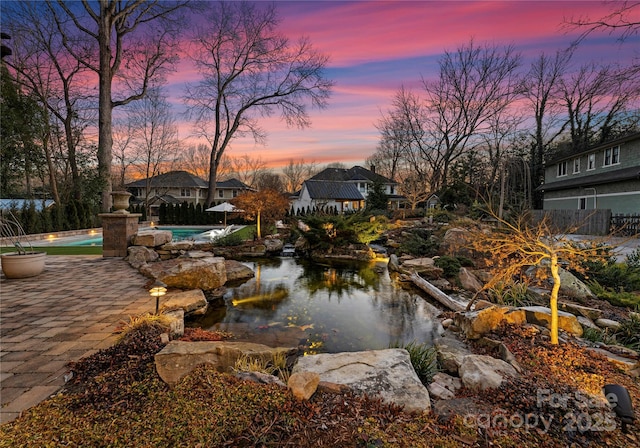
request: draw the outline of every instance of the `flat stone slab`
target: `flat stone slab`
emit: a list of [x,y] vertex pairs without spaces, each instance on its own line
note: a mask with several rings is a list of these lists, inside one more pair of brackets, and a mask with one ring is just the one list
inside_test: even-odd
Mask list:
[[206,312],[208,305],[208,303],[202,290],[198,289],[177,292],[168,292],[161,300],[161,311],[164,313],[179,309],[183,309],[186,316],[192,313],[199,314]]
[[237,360],[243,356],[253,359],[260,359],[264,361],[272,361],[274,356],[281,354],[288,356],[294,353],[296,349],[281,347],[273,348],[260,344],[245,342],[215,341],[187,342],[179,341],[172,341],[155,355],[155,364],[157,372],[163,381],[171,385],[175,384],[199,365],[206,363],[211,365],[220,372],[232,373]]
[[310,372],[319,373],[320,381],[344,385],[358,392],[372,396],[376,396],[387,402],[402,406],[409,412],[419,412],[431,410],[430,399],[428,391],[420,381],[411,363],[408,352],[403,349],[379,350],[312,355],[299,358],[293,369],[293,373]]
[[[529,323],[544,326],[550,329],[551,317],[551,309],[546,307],[538,306],[530,306],[528,307],[522,307],[517,309],[524,311],[526,316],[526,321]],[[583,335],[583,329],[576,317],[572,314],[558,310],[558,328],[579,337]]]
[[172,232],[169,230],[143,230],[134,235],[132,239],[132,244],[136,246],[143,246],[152,248],[163,245],[172,241]]

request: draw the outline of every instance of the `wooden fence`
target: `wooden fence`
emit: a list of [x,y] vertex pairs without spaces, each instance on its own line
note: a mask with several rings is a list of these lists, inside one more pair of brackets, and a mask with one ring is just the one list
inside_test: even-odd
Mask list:
[[568,233],[588,235],[607,235],[610,231],[612,225],[611,214],[611,210],[597,209],[599,210],[532,210],[532,220],[534,224],[542,220],[544,216],[548,217],[550,227],[555,231],[563,233]]

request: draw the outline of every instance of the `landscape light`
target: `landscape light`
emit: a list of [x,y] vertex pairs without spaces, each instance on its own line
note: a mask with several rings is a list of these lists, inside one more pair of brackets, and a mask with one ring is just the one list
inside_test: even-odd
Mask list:
[[626,433],[626,425],[628,424],[632,425],[635,419],[635,417],[631,398],[626,388],[617,384],[606,384],[603,389],[606,398],[616,414],[620,419],[622,423],[622,431]]
[[158,280],[156,280],[152,285],[149,291],[151,296],[156,298],[156,303],[155,314],[157,315],[159,312],[159,300],[161,296],[165,295],[167,291],[166,284]]

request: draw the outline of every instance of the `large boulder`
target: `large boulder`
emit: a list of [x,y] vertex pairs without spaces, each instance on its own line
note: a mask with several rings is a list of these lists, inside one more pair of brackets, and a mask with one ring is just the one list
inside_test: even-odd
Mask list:
[[193,314],[203,314],[206,312],[208,305],[206,298],[202,290],[198,289],[194,289],[190,290],[177,292],[168,292],[163,298],[160,310],[164,313],[178,309],[182,309],[187,316]]
[[[529,324],[534,324],[550,328],[551,318],[551,309],[546,307],[538,306],[532,306],[528,307],[523,307],[518,309],[525,312],[526,320]],[[578,337],[583,335],[583,329],[576,317],[572,314],[561,311],[558,311],[558,328]]]
[[459,271],[459,278],[461,286],[466,290],[470,291],[475,293],[481,290],[483,286],[482,284],[474,274],[466,268],[462,267]]
[[[560,288],[559,293],[560,295],[578,299],[596,298],[587,285],[568,271],[561,267],[559,268],[560,284]],[[544,266],[532,266],[526,270],[526,274],[531,277],[535,277],[538,269],[544,269],[548,271],[548,262],[543,262]],[[548,287],[551,288],[551,276],[545,273],[547,280]]]
[[215,289],[225,284],[227,280],[225,264],[224,258],[211,256],[202,258],[178,258],[145,265],[141,267],[140,272],[144,275],[161,281],[169,287],[184,289],[200,289],[205,291]]
[[169,243],[172,239],[172,232],[168,230],[143,230],[134,235],[132,239],[132,244],[136,246],[144,246],[154,248]]
[[263,242],[265,249],[267,253],[272,253],[281,252],[284,245],[283,241],[281,239],[277,238],[265,238]]
[[503,321],[512,324],[522,324],[526,322],[525,312],[523,310],[500,306],[494,306],[480,310],[458,313],[454,317],[454,321],[457,327],[470,339],[478,339],[483,335],[496,329]]
[[467,229],[459,228],[450,228],[445,233],[440,249],[448,255],[453,255],[464,256],[472,258],[472,252],[470,248],[471,235]]
[[260,344],[247,342],[211,341],[193,342],[171,341],[159,352],[155,356],[155,364],[157,372],[161,379],[171,385],[176,384],[180,379],[188,374],[197,366],[204,363],[212,365],[217,371],[231,373],[236,364],[237,360],[244,356],[264,362],[272,361],[275,356],[288,356],[295,353],[296,349],[279,347],[273,348]]
[[358,392],[379,397],[384,401],[403,406],[408,412],[430,410],[430,398],[427,390],[420,381],[412,366],[408,352],[403,349],[387,349],[383,350],[312,355],[299,358],[293,369],[293,373],[308,372],[318,373],[321,381],[345,385]]
[[444,272],[442,268],[435,266],[434,259],[426,257],[424,258],[416,258],[403,261],[400,267],[400,270],[408,273],[415,272],[428,279],[434,279],[442,277]]
[[125,260],[128,261],[131,266],[138,269],[145,264],[151,262],[157,261],[159,258],[159,254],[152,249],[148,248],[144,246],[130,246],[127,250],[128,254]]
[[238,261],[234,260],[225,260],[225,265],[227,278],[227,282],[239,280],[246,280],[254,277],[256,275],[252,269]]
[[459,370],[460,377],[466,388],[473,389],[480,389],[484,390],[499,387],[506,376],[515,377],[519,376],[514,367],[504,361],[485,355],[468,355],[463,360]]
[[445,335],[434,340],[434,347],[436,348],[438,360],[444,371],[456,375],[458,374],[459,368],[465,356],[469,355],[471,353],[466,344],[458,338],[445,334]]

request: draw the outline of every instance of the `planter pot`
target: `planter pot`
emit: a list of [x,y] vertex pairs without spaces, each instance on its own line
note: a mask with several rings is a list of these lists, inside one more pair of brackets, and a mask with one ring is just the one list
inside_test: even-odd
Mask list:
[[121,214],[128,214],[130,213],[126,210],[129,206],[129,200],[132,194],[126,191],[115,191],[110,193],[112,197],[113,203],[114,213]]
[[1,255],[2,270],[7,278],[15,279],[20,278],[26,278],[39,275],[44,269],[46,254],[46,252],[27,252],[22,254],[15,252]]

